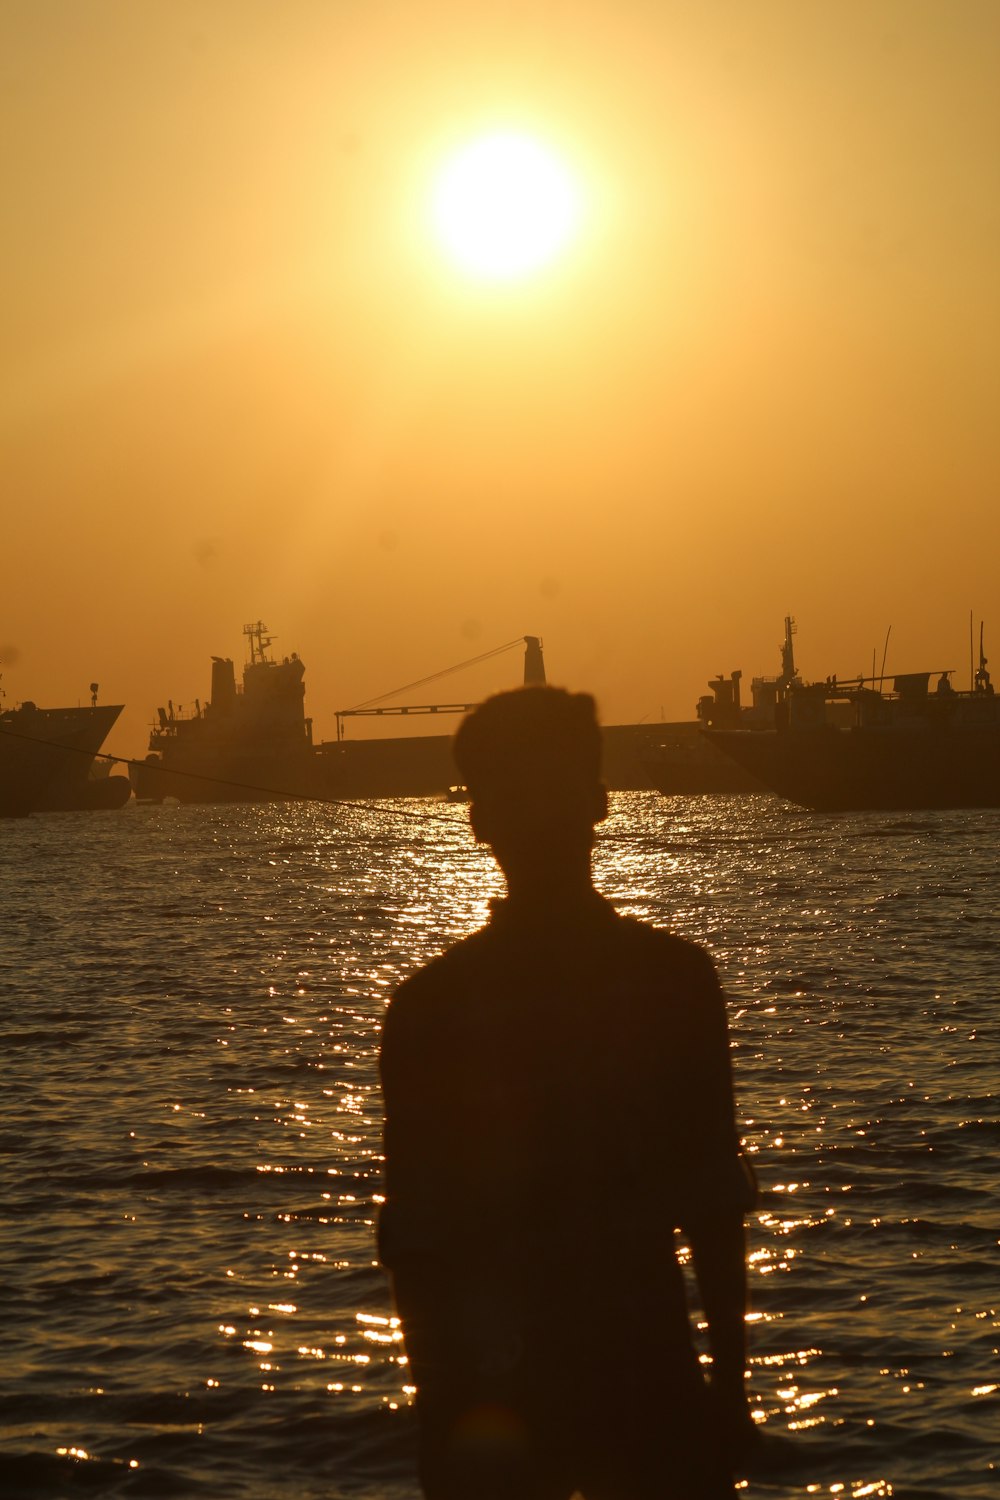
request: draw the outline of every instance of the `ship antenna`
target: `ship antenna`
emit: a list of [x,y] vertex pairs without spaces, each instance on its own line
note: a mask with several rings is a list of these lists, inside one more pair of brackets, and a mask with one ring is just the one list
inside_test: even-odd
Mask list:
[[879,692],[883,692],[883,685],[889,638],[891,631],[891,623],[887,630],[884,647],[879,682]]
[[785,636],[781,651],[781,659],[782,665],[781,682],[783,686],[788,686],[794,681],[797,675],[794,661],[793,637],[797,630],[794,618],[789,615],[784,619]]
[[267,634],[267,626],[259,620],[255,623],[243,625],[243,633],[248,637],[251,664],[266,662],[266,651],[272,644],[274,638]]

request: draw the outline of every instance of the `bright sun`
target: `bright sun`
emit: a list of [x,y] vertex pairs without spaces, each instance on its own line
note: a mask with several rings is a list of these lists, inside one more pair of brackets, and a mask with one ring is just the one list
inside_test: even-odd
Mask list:
[[440,171],[434,187],[432,209],[435,230],[444,249],[460,269],[480,280],[516,280],[550,262],[569,244],[579,224],[581,205],[576,185],[567,167],[537,139],[511,132],[498,132],[477,138],[454,153]]

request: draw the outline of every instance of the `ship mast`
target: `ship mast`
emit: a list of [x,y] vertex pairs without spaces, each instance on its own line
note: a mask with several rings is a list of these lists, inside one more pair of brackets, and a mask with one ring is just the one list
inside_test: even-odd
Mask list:
[[786,688],[796,681],[797,675],[794,659],[793,636],[798,631],[794,618],[787,615],[784,620],[785,635],[781,650],[781,671],[778,681],[779,687]]
[[250,661],[251,665],[267,663],[267,650],[272,644],[274,638],[267,634],[267,626],[261,621],[243,625],[243,633],[248,638]]

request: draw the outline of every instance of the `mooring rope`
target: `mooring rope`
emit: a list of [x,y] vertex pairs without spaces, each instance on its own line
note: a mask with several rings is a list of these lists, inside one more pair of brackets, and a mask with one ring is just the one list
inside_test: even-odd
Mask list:
[[389,816],[416,817],[443,822],[453,827],[455,820],[447,815],[428,811],[408,811],[385,806],[385,799],[333,797],[317,792],[300,792],[289,789],[265,786],[259,783],[238,781],[231,777],[171,767],[152,766],[146,761],[102,751],[94,752],[83,746],[62,744],[0,726],[0,735],[28,742],[44,748],[85,755],[89,758],[158,772],[162,769],[165,775],[212,783],[239,791],[253,793],[266,799],[316,803],[325,806],[376,806]]

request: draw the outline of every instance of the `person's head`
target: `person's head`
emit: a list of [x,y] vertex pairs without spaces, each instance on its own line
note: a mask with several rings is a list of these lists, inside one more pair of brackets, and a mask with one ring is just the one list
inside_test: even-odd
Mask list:
[[472,827],[477,839],[490,845],[506,874],[553,872],[589,860],[595,824],[607,815],[607,793],[600,779],[601,741],[594,700],[588,694],[573,694],[553,686],[523,687],[491,697],[465,718],[455,737],[454,754],[459,773],[470,793]]

